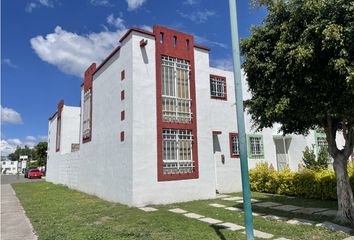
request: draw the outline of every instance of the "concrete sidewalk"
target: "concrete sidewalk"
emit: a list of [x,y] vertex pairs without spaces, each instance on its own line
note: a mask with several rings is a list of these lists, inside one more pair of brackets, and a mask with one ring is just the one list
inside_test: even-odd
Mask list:
[[36,240],[37,236],[33,233],[33,229],[31,224],[24,211],[10,184],[2,184],[1,187],[1,240]]

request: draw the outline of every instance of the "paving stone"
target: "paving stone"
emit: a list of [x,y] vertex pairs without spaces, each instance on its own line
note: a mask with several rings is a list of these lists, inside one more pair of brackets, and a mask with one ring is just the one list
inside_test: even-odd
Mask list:
[[316,223],[315,221],[305,220],[307,219],[303,219],[293,218],[295,219],[291,219],[287,221],[287,223],[295,225],[312,225]]
[[286,211],[292,211],[297,210],[302,208],[302,207],[291,205],[282,205],[278,206],[273,206],[269,208],[279,210]]
[[333,231],[341,231],[349,234],[353,229],[348,227],[346,227],[339,225],[335,224],[331,222],[329,222],[327,221],[322,223],[316,224],[316,226],[326,228]]
[[224,209],[228,210],[233,211],[244,211],[242,209],[234,207],[227,207]]
[[286,221],[287,219],[288,218],[272,215],[266,215],[262,217],[268,220],[282,221]]
[[253,205],[263,207],[270,207],[283,205],[275,202],[259,202],[261,203],[256,203]]
[[[258,238],[260,238],[269,239],[273,237],[274,235],[257,230],[254,230],[254,236]],[[243,234],[246,234],[244,231]]]
[[176,209],[169,209],[168,211],[176,213],[187,213],[187,211],[179,208],[174,208]]
[[158,209],[150,207],[141,207],[143,208],[139,208],[139,209],[144,211],[147,212],[151,212],[158,211]]
[[[255,203],[260,201],[256,199],[251,199],[251,203]],[[241,200],[236,200],[236,202],[241,203],[243,203],[243,199]]]
[[229,195],[223,194],[219,194],[215,197],[218,198],[225,198],[229,197]]
[[252,215],[255,216],[264,216],[266,214],[260,213],[252,212]]
[[232,223],[227,222],[218,224],[219,225],[227,228],[228,230],[235,231],[243,229],[245,229],[245,227]]
[[219,208],[225,208],[226,206],[221,204],[213,203],[208,205]]
[[342,240],[354,240],[354,236],[349,236],[351,237],[348,237]]
[[328,210],[328,208],[303,208],[299,209],[292,212],[297,213],[309,214],[309,215],[313,214],[317,212],[320,212]]
[[227,198],[223,198],[223,200],[230,201],[242,200],[244,198],[240,197],[229,197]]
[[337,215],[337,210],[329,210],[325,211],[316,213],[314,214],[319,215],[333,217]]
[[186,217],[195,219],[204,218],[204,217],[205,216],[194,213],[187,213],[183,215],[186,216]]
[[273,239],[276,240],[291,240],[283,237],[281,237],[279,238]]
[[222,223],[222,221],[220,220],[215,219],[207,217],[205,218],[199,218],[198,220],[211,224],[215,224]]

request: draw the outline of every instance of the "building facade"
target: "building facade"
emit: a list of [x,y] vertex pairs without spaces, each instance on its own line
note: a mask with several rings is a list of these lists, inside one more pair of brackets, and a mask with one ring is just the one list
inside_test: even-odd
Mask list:
[[[107,200],[137,206],[214,198],[217,191],[226,193],[230,192],[241,191],[241,178],[233,76],[232,72],[214,68],[209,65],[209,49],[195,44],[193,36],[160,26],[154,26],[152,32],[139,29],[130,29],[120,40],[120,45],[98,66],[94,63],[84,72],[84,79],[81,89],[81,107],[72,107],[64,105],[64,101],[59,102],[56,113],[49,119],[48,142],[47,181],[64,184],[72,188],[92,194]],[[323,133],[312,132],[307,136],[296,135],[282,136],[276,127],[258,132],[253,131],[249,115],[245,114],[248,149],[248,160],[250,168],[255,167],[256,163],[267,161],[276,169],[282,169],[287,165],[293,170],[297,170],[305,147],[313,145],[316,149],[326,144]],[[244,99],[250,98],[247,88],[246,76],[242,78]]]

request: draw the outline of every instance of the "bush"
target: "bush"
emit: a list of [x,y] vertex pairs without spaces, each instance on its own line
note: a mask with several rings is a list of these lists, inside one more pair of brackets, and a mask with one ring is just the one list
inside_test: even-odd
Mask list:
[[314,148],[312,148],[306,147],[303,153],[303,158],[302,158],[304,165],[304,167],[311,169],[317,170],[322,169],[327,169],[329,160],[330,160],[328,151],[326,148],[322,147],[319,149],[317,160]]
[[[253,191],[294,196],[298,196],[306,198],[323,199],[337,199],[336,190],[336,180],[334,172],[328,169],[323,169],[317,170],[305,168],[298,172],[291,172],[288,167],[281,171],[276,171],[269,169],[268,163],[258,163],[255,169],[250,169],[250,182],[251,190]],[[352,188],[354,189],[354,163],[350,163],[348,166],[348,172]]]

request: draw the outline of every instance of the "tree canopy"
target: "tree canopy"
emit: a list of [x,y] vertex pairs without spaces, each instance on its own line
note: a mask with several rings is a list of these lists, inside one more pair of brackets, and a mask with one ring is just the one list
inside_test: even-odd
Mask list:
[[305,133],[310,129],[323,126],[329,116],[342,128],[343,120],[352,125],[354,121],[354,63],[353,59],[354,43],[354,2],[347,0],[328,0],[324,1],[312,0],[292,0],[290,1],[263,1],[268,10],[269,14],[264,20],[263,25],[252,28],[252,35],[248,38],[241,41],[241,47],[244,58],[243,68],[247,74],[249,87],[253,96],[252,100],[246,103],[255,123],[259,128],[270,127],[275,123],[281,123],[281,130],[285,133]]

